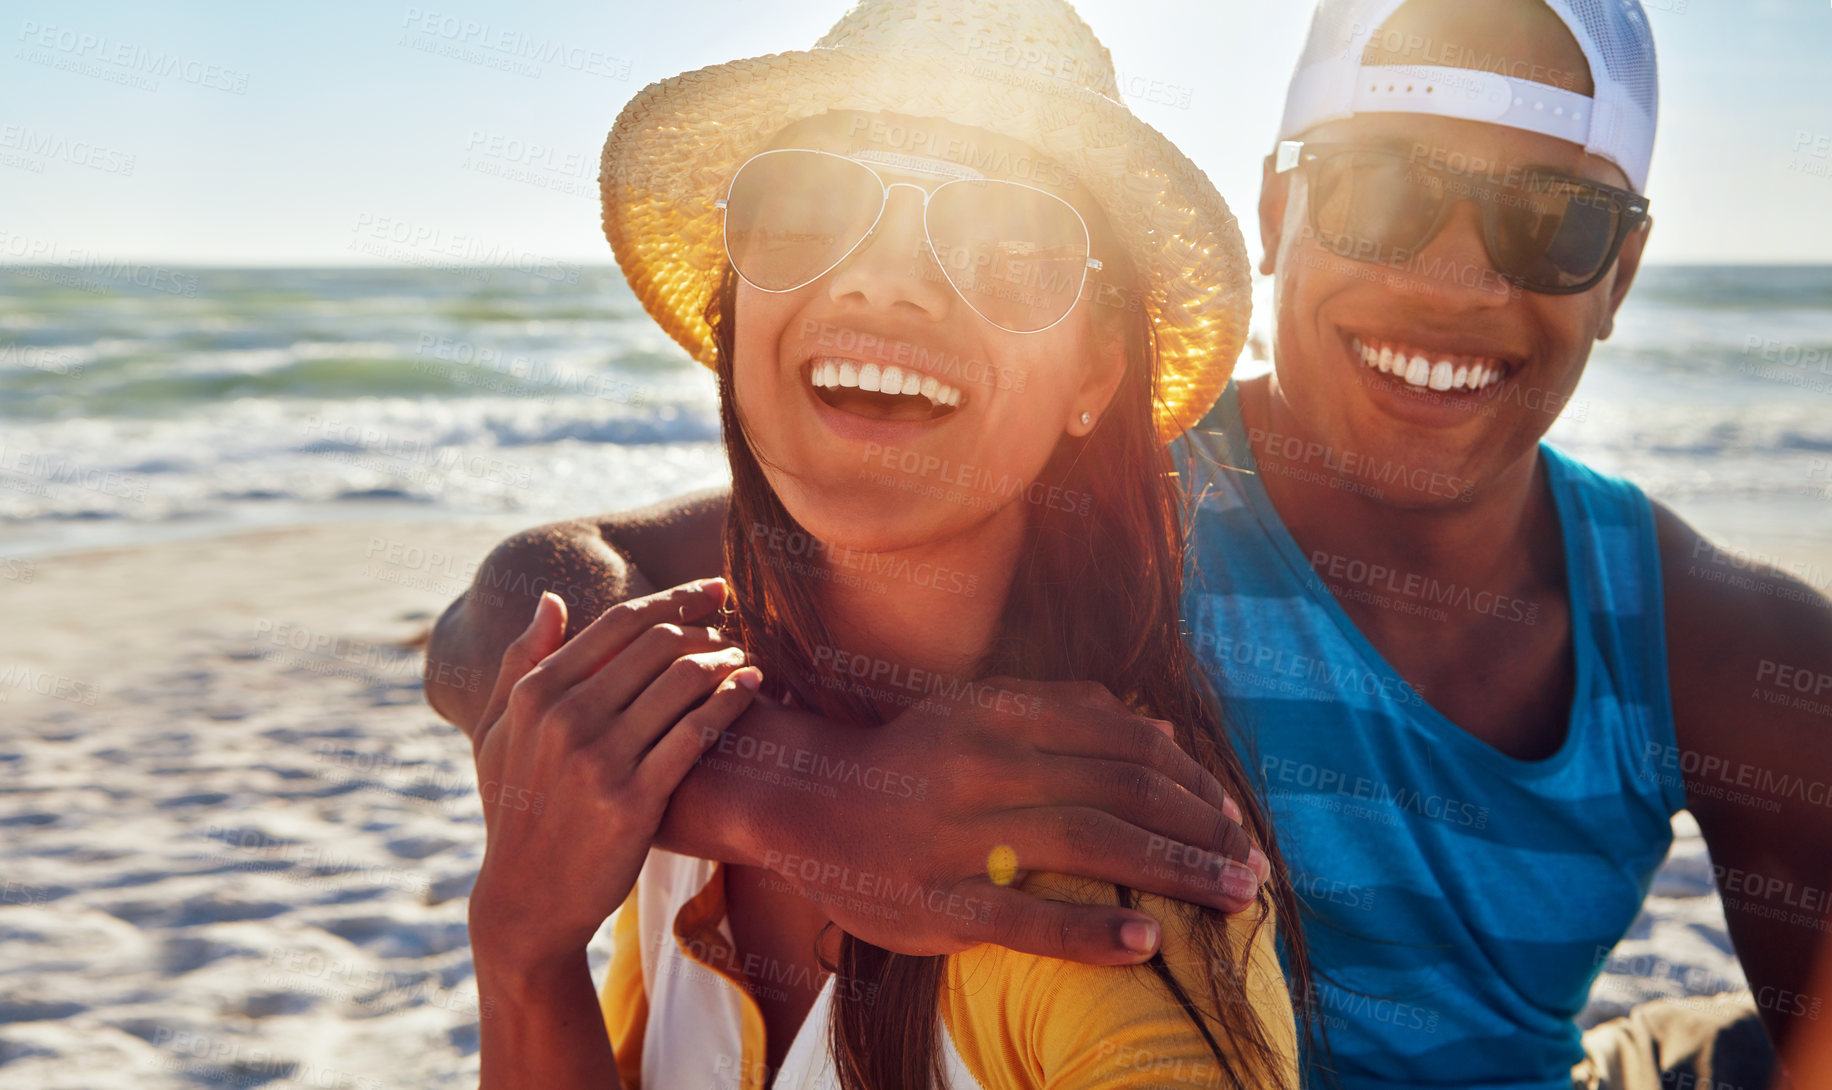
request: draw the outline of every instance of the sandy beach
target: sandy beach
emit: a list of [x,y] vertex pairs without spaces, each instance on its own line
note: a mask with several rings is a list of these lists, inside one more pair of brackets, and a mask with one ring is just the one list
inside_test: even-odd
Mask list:
[[[422,703],[420,654],[411,647],[497,539],[527,520],[481,524],[341,524],[0,563],[0,719],[5,722],[0,941],[0,1069],[9,1085],[46,1088],[245,1086],[446,1087],[476,1078],[478,1010],[465,927],[466,897],[481,855],[483,830],[467,744]],[[1681,814],[1676,845],[1645,912],[1598,982],[1586,1021],[1615,1014],[1645,997],[1710,994],[1742,986],[1697,826]],[[601,934],[593,964],[601,970],[608,949]]]

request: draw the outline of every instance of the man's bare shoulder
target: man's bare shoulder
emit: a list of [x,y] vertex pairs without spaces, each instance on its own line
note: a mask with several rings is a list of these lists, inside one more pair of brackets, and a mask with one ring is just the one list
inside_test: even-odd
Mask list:
[[641,508],[542,524],[510,535],[497,545],[484,564],[484,568],[561,577],[581,561],[590,566],[603,561],[606,549],[641,573],[644,585],[652,590],[722,573],[722,532],[730,491],[718,489],[684,495]]
[[[1782,699],[1770,704],[1762,694],[1774,689],[1778,696],[1808,680],[1808,688],[1797,693],[1832,705],[1832,604],[1821,590],[1771,560],[1714,544],[1667,507],[1653,503],[1662,564],[1670,679],[1682,747],[1688,732],[1739,731],[1755,720],[1772,720],[1778,712],[1800,711]],[[1812,693],[1823,679],[1824,689]]]

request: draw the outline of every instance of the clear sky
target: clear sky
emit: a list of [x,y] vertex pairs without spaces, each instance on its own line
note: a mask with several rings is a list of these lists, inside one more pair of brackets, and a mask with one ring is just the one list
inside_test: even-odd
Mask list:
[[[314,4],[21,1],[0,22],[0,261],[65,260],[71,253],[185,264],[358,264],[504,248],[557,262],[608,262],[595,199],[596,154],[620,107],[645,83],[712,62],[810,46],[849,4],[845,0],[618,0],[612,3],[482,0],[403,4],[385,0],[320,0]],[[1661,51],[1664,108],[1649,194],[1658,222],[1648,257],[1659,262],[1832,262],[1832,9],[1826,0],[1645,0]],[[1252,204],[1311,7],[1303,0],[1081,0],[1077,8],[1110,48],[1125,83],[1146,93],[1129,104],[1206,169],[1237,212],[1257,254]],[[517,37],[557,60],[527,61],[465,43],[466,22],[474,39]],[[403,235],[425,240],[404,250],[386,240]]]

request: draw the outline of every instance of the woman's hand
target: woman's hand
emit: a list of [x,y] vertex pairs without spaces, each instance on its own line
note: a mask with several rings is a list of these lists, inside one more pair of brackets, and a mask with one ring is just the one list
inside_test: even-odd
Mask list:
[[532,973],[576,958],[632,888],[673,791],[704,751],[751,702],[761,675],[718,630],[688,623],[714,615],[727,593],[723,580],[708,580],[618,604],[563,646],[567,608],[557,595],[544,594],[527,629],[505,652],[494,691],[473,739],[486,825],[486,852],[470,903],[471,937],[478,959],[502,973]]

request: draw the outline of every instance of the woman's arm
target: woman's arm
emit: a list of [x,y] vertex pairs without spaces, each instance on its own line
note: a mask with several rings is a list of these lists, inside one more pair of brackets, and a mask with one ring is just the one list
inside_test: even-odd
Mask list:
[[479,950],[475,962],[483,1040],[481,1086],[485,1088],[525,1086],[568,1090],[617,1090],[622,1086],[583,949],[547,965],[500,964]]
[[[566,609],[559,597],[543,594],[528,629],[505,651],[498,680],[472,737],[486,826],[486,850],[469,903],[470,932],[480,995],[480,1029],[484,1088],[620,1086],[586,962],[585,948],[606,917],[628,898],[670,798],[682,777],[750,701],[761,676],[715,631],[688,623],[715,612],[725,596],[722,583],[701,587],[682,588],[615,606],[571,641],[564,641]],[[620,655],[639,668],[623,673],[602,668]]]

